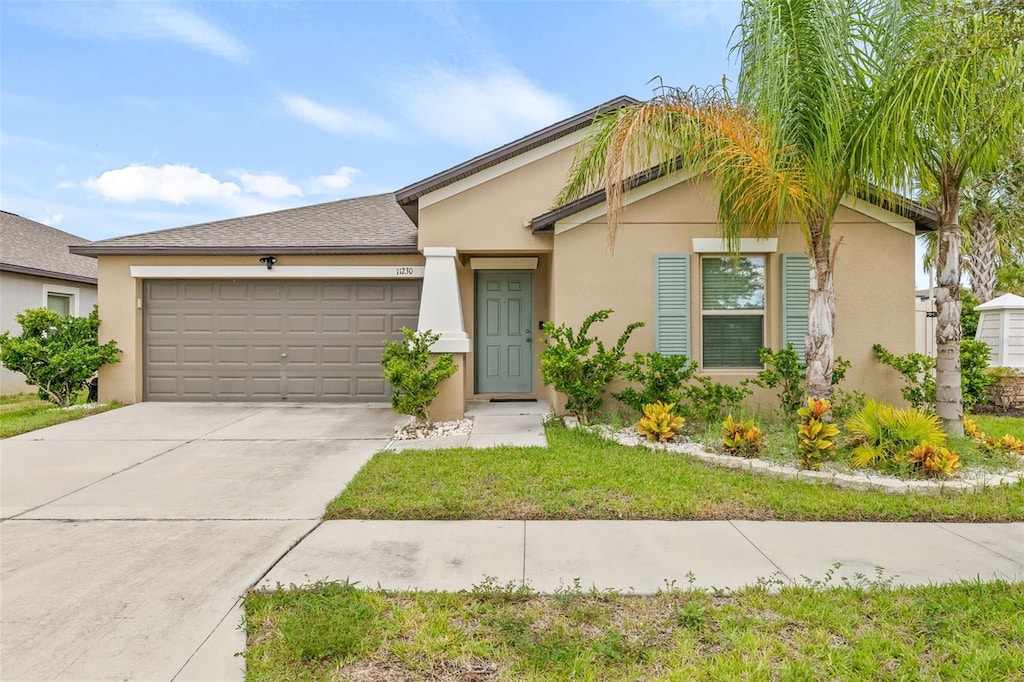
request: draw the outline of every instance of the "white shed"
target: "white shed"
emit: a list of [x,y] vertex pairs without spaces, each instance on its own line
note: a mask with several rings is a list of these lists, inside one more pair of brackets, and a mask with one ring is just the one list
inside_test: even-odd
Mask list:
[[986,343],[990,348],[989,364],[994,367],[1001,366],[1024,370],[1024,297],[1012,294],[1005,294],[976,307],[980,316],[975,338]]

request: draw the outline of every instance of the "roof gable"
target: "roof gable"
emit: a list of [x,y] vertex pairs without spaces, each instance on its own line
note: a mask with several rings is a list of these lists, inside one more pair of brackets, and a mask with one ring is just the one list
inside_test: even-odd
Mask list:
[[414,202],[423,196],[496,165],[590,126],[597,115],[618,109],[622,107],[639,103],[639,101],[627,96],[620,96],[609,101],[516,140],[465,162],[398,190],[395,195],[398,203],[414,210]]

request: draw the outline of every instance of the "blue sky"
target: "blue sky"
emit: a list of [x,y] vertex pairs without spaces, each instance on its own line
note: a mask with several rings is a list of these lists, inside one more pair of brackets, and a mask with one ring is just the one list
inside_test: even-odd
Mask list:
[[618,95],[649,96],[656,76],[672,86],[711,85],[737,73],[728,42],[739,17],[739,0],[517,2],[89,1],[0,1],[0,207],[93,240],[394,190]]
[[672,2],[32,2],[4,0],[0,5],[2,88],[0,204],[8,210],[91,239],[97,239],[396,189],[620,94],[646,97],[653,76],[678,85],[715,83],[734,71],[727,45],[740,8],[734,0],[683,0]]

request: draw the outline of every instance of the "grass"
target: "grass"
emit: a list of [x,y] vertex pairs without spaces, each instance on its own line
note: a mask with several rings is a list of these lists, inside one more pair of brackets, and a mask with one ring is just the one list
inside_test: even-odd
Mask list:
[[121,406],[115,402],[68,410],[62,409],[33,395],[22,394],[11,396],[0,396],[0,438],[5,438],[107,411]]
[[945,492],[933,495],[897,495],[872,491],[858,491],[773,478],[705,465],[679,454],[624,447],[580,430],[548,427],[549,448],[500,447],[480,450],[462,448],[437,451],[386,452],[377,454],[327,508],[324,518],[395,519],[750,519],[857,521],[945,521],[1000,522],[1024,520],[1024,482],[974,493]]
[[544,597],[516,587],[483,586],[461,593],[397,593],[358,590],[353,585],[324,583],[305,588],[249,593],[245,600],[246,660],[248,680],[406,680],[410,679],[559,681],[566,680],[885,680],[940,679],[971,681],[1022,680],[1024,653],[1024,584],[967,582],[942,586],[892,587],[876,584],[821,589],[810,585],[772,591],[756,585],[724,596],[701,590],[671,590],[651,596],[569,591]]

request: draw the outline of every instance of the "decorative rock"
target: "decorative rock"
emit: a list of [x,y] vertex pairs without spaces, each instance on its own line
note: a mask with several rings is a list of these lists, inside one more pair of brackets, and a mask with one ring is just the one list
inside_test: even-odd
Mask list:
[[996,474],[992,474],[980,470],[965,472],[964,478],[957,480],[903,480],[867,469],[854,471],[838,470],[810,471],[783,464],[778,464],[755,458],[750,459],[706,452],[699,444],[685,441],[672,441],[665,443],[650,442],[640,437],[632,426],[617,430],[607,425],[585,426],[578,424],[574,417],[564,417],[565,424],[571,428],[585,428],[607,439],[629,447],[643,446],[650,449],[687,455],[705,463],[732,469],[738,469],[788,480],[797,480],[817,484],[827,484],[854,490],[874,490],[895,494],[919,493],[924,494],[936,494],[948,489],[969,492],[979,491],[991,486],[1012,485],[1024,479],[1024,471]]
[[411,440],[452,436],[467,435],[471,432],[473,420],[469,418],[455,421],[432,422],[429,426],[413,420],[396,430],[391,439],[395,440]]

